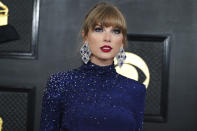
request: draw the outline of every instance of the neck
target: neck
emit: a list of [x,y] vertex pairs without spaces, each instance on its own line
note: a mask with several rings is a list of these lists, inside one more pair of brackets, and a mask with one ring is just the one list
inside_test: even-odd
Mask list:
[[93,57],[91,57],[90,61],[95,64],[101,66],[107,66],[112,64],[113,63],[113,59],[109,59],[105,60],[106,59],[100,59]]

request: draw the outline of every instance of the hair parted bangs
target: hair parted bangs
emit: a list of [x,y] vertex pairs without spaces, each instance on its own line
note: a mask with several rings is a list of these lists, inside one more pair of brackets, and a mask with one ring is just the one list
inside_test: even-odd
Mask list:
[[99,3],[92,8],[86,16],[83,23],[82,28],[82,29],[84,32],[84,37],[86,37],[88,33],[89,30],[94,30],[95,26],[98,25],[102,26],[103,27],[107,27],[112,26],[116,28],[120,29],[120,30],[123,35],[123,42],[125,46],[127,43],[127,31],[126,22],[124,17],[118,8],[111,4],[104,2],[100,2],[102,3]]

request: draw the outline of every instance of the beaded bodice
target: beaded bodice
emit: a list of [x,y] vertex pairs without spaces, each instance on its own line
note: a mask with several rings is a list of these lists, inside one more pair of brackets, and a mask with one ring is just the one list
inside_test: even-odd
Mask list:
[[61,129],[61,131],[142,131],[142,126],[144,111],[145,94],[146,90],[144,85],[134,80],[125,77],[117,73],[113,64],[106,66],[100,66],[93,63],[89,61],[87,64],[84,64],[78,68],[70,71],[57,73],[51,76],[47,84],[47,87],[44,93],[42,107],[41,126],[40,131],[57,131]]

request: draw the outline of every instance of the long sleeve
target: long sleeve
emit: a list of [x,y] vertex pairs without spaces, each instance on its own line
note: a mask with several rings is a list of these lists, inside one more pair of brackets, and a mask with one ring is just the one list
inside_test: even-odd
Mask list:
[[137,127],[136,131],[142,131],[143,129],[144,112],[145,102],[146,93],[146,89],[144,85],[140,84],[141,85],[137,93],[136,94],[136,105],[137,103],[136,108],[136,115],[137,123]]
[[52,75],[49,79],[47,83],[47,87],[46,88],[43,96],[42,109],[41,116],[40,127],[40,131],[58,131],[60,127],[59,123],[60,119],[60,97],[60,91],[61,93],[58,82],[59,78],[57,76],[53,75]]

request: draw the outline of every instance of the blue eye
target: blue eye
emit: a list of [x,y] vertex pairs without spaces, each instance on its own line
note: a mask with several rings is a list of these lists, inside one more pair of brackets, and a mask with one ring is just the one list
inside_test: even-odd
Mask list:
[[118,29],[114,29],[112,32],[116,34],[120,34],[121,31]]
[[94,30],[96,31],[94,32],[102,32],[104,30],[100,27],[96,27]]

